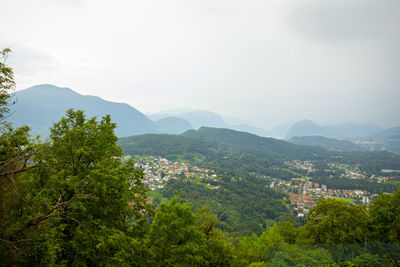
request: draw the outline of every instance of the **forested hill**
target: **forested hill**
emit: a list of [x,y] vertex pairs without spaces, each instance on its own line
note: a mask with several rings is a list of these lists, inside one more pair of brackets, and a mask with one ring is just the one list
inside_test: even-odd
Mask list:
[[[218,175],[218,179],[209,179],[199,181],[195,179],[171,179],[161,191],[156,191],[152,197],[155,203],[160,203],[157,196],[168,199],[177,194],[182,194],[185,200],[189,202],[193,208],[210,207],[220,220],[216,225],[225,231],[241,234],[261,233],[265,229],[267,220],[284,221],[292,216],[290,210],[285,207],[285,195],[277,192],[267,187],[268,183],[265,179],[260,178],[253,174],[288,176],[293,174],[277,169],[273,166],[283,165],[283,161],[266,154],[261,156],[239,147],[197,137],[177,135],[146,134],[119,139],[119,144],[123,149],[125,154],[136,156],[147,156],[151,155],[164,157],[174,161],[181,160],[188,161],[198,166],[212,169]],[[221,189],[218,190],[209,189],[210,184]]]
[[125,154],[136,155],[157,155],[165,157],[176,157],[179,155],[195,155],[193,154],[211,157],[215,154],[219,147],[215,142],[213,143],[197,138],[179,135],[159,134],[147,134],[141,135],[121,138],[119,141],[119,145],[123,148]]
[[[182,135],[147,134],[123,138],[119,139],[119,144],[123,149],[125,154],[132,155],[157,155],[165,157],[172,160],[182,159],[195,162],[201,166],[212,168],[223,172],[242,173],[254,172],[265,175],[276,175],[277,170],[275,166],[283,166],[284,161],[294,159],[301,159],[305,160],[318,159],[323,160],[329,157],[329,152],[319,147],[299,146],[283,141],[270,138],[265,138],[243,132],[238,132],[233,130],[213,128],[200,128],[200,131],[189,131]],[[199,132],[199,136],[195,135]]]
[[236,131],[228,129],[206,127],[202,127],[198,130],[189,130],[182,135],[196,137],[210,141],[214,141],[219,143],[246,150],[266,154],[264,155],[274,156],[280,158],[291,159],[295,158],[300,159],[313,159],[324,158],[328,156],[328,154],[326,150],[322,148],[309,146],[297,145],[281,140],[259,136],[245,132]]
[[[159,155],[173,160],[182,159],[193,161],[202,166],[213,168],[224,171],[239,172],[254,172],[265,175],[275,175],[278,167],[283,167],[283,163],[288,160],[313,160],[323,162],[333,161],[349,164],[357,164],[364,170],[371,174],[379,173],[381,169],[400,169],[400,156],[387,152],[349,151],[351,152],[329,151],[320,147],[293,144],[285,141],[257,136],[252,134],[226,129],[203,127],[198,130],[190,130],[181,135],[149,134],[121,138],[118,143],[123,149],[125,154],[132,155]],[[280,173],[281,176],[286,174]]]
[[297,137],[297,136],[289,139],[288,141],[294,144],[302,145],[319,146],[329,150],[342,151],[358,151],[363,150],[363,149],[354,143],[350,141],[346,140],[340,140],[332,138],[329,138],[321,136],[305,136]]

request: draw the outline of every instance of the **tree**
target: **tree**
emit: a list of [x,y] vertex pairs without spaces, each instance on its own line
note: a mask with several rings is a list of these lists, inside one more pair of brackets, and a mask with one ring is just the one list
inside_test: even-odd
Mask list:
[[[38,150],[41,144],[33,142],[29,135],[29,127],[25,126],[14,129],[11,124],[2,120],[7,117],[9,110],[8,106],[11,94],[15,87],[15,83],[12,68],[6,65],[6,60],[11,50],[7,48],[0,51],[0,146],[0,256],[5,255],[6,259],[12,261],[15,253],[7,253],[10,252],[15,252],[23,239],[19,239],[15,237],[13,232],[18,225],[14,220],[15,211],[11,208],[17,206],[22,198],[18,185],[19,181],[18,179],[20,175],[28,170],[36,167],[36,162],[33,155],[39,155]],[[2,262],[1,256],[0,262]]]
[[15,89],[15,85],[14,76],[12,68],[6,65],[6,61],[9,54],[10,52],[11,54],[11,49],[7,48],[0,50],[0,56],[3,60],[0,60],[0,120],[4,119],[9,110],[8,105],[8,101],[10,97],[10,93]]
[[196,216],[192,213],[191,208],[187,203],[180,204],[181,198],[175,197],[167,204],[163,202],[156,212],[154,220],[151,226],[150,239],[152,263],[157,266],[173,266],[177,265],[186,266],[204,266],[208,264],[206,260],[207,256],[206,239],[205,235],[199,228]]
[[267,262],[271,260],[275,254],[276,250],[280,245],[284,243],[283,237],[279,233],[278,226],[275,224],[269,229],[265,231],[259,236],[253,233],[251,236],[244,236],[238,238],[238,242],[236,254],[237,256],[237,265],[242,266],[246,266],[251,264],[255,266],[265,266]]
[[205,242],[208,254],[207,260],[210,266],[232,266],[234,259],[234,248],[232,242],[228,237],[222,230],[215,228],[218,222],[218,220],[215,215],[211,214],[209,208],[198,209],[197,219],[198,223],[199,230],[204,233],[205,237]]
[[298,266],[302,267],[311,266],[328,266],[333,263],[331,256],[327,250],[321,248],[309,249],[311,248],[303,249],[296,245],[283,244],[279,250],[274,256],[271,262],[271,266],[275,267],[280,266]]
[[400,186],[396,193],[390,194],[382,194],[373,201],[370,206],[371,228],[371,238],[374,240],[383,242],[388,243],[395,243],[400,244]]
[[294,225],[292,220],[290,220],[286,222],[280,222],[278,226],[277,225],[277,229],[279,233],[283,238],[286,243],[290,244],[294,244],[296,241],[298,233],[298,229],[296,229]]
[[369,220],[365,206],[358,206],[354,207],[340,201],[333,199],[320,200],[316,207],[310,210],[306,224],[299,230],[298,243],[307,243],[316,244],[329,249],[334,259],[342,260],[351,258],[363,252],[364,244],[367,240],[367,228]]
[[354,207],[340,201],[332,199],[326,199],[324,200],[320,200],[316,207],[310,210],[308,219],[306,220],[306,224],[302,230],[304,230],[308,239],[315,244],[344,244],[362,242],[366,241],[365,240],[368,221],[368,217],[365,206],[360,206]]
[[139,264],[145,257],[146,251],[139,240],[144,236],[146,229],[146,216],[151,210],[145,197],[146,191],[141,182],[144,173],[134,169],[132,160],[122,158],[122,152],[116,143],[117,139],[114,134],[115,125],[108,115],[98,122],[96,118],[87,120],[83,111],[68,110],[66,116],[52,126],[49,142],[42,145],[43,153],[38,167],[20,174],[17,185],[21,197],[13,201],[8,201],[7,209],[10,221],[14,223],[7,228],[7,240],[20,241],[17,248],[9,250],[8,254],[19,252],[20,257],[14,257],[14,262],[32,265],[43,264],[78,265],[119,264],[123,263]]

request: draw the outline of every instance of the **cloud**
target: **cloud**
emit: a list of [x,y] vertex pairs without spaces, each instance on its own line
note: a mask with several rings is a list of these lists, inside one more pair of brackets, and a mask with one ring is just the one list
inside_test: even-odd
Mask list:
[[38,73],[47,73],[55,70],[59,65],[59,64],[52,55],[47,52],[27,46],[13,43],[6,45],[12,49],[12,53],[8,60],[8,64],[13,67],[14,73],[17,75],[26,76],[30,76],[34,75]]
[[383,0],[379,1],[365,0],[354,0],[340,1],[332,0],[314,1],[304,1],[299,5],[293,9],[288,18],[289,26],[293,32],[301,35],[306,38],[316,39],[328,41],[337,41],[370,40],[393,37],[393,33],[400,34],[400,27],[398,26],[400,22],[399,10],[400,6],[400,1],[396,0]]
[[61,5],[73,7],[81,7],[82,5],[82,1],[80,0],[41,0],[43,4],[48,5]]
[[266,127],[286,121],[308,118],[318,121],[355,119],[363,122],[372,121],[399,124],[399,107],[394,100],[400,98],[400,77],[397,72],[400,67],[400,32],[399,0],[268,0],[169,0],[133,1],[129,0],[19,0],[9,1],[2,7],[0,23],[11,26],[0,28],[1,40],[8,40],[13,52],[9,62],[15,68],[17,84],[20,89],[40,83],[50,83],[71,88],[81,93],[95,95],[114,101],[127,102],[145,112],[189,106],[198,109],[210,109],[222,114],[245,118]]

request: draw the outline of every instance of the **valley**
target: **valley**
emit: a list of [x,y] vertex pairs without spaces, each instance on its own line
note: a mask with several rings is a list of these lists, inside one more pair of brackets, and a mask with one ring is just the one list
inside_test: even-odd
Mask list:
[[[356,151],[348,152],[330,151],[313,146],[295,145],[284,141],[262,137],[232,130],[204,127],[197,131],[191,130],[181,135],[140,135],[120,139],[119,143],[126,154],[136,160],[136,166],[144,170],[146,184],[151,191],[149,195],[155,207],[178,193],[195,208],[209,206],[215,215],[221,220],[217,226],[226,231],[238,234],[253,232],[259,233],[268,227],[268,220],[279,222],[290,218],[298,225],[302,225],[310,209],[315,207],[321,199],[336,199],[352,205],[368,205],[382,192],[391,193],[396,191],[400,178],[398,174],[381,172],[390,165],[395,169],[400,167],[400,156],[385,152],[376,152]],[[265,203],[265,207],[261,208],[259,203]]]

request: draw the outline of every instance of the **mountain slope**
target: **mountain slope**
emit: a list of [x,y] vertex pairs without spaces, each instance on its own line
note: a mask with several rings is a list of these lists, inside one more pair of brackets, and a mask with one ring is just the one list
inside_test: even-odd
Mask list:
[[228,125],[221,116],[217,114],[210,111],[202,110],[197,111],[193,111],[178,113],[160,113],[152,114],[148,115],[150,119],[157,120],[162,119],[168,117],[175,117],[187,120],[193,127],[193,128],[197,129],[203,126],[214,127],[228,127]]
[[286,135],[286,139],[296,136],[309,136],[318,135],[326,137],[335,138],[344,138],[365,137],[370,136],[382,130],[381,128],[375,125],[371,124],[345,123],[337,125],[321,126],[309,120],[304,120],[294,124],[288,131]]
[[257,173],[263,175],[286,177],[294,177],[285,171],[285,161],[298,160],[312,160],[324,163],[331,161],[347,164],[357,164],[361,169],[377,174],[383,169],[400,169],[400,156],[387,152],[349,151],[344,152],[336,151],[329,151],[321,147],[300,145],[293,144],[285,141],[261,137],[247,133],[224,129],[202,127],[198,131],[190,130],[181,135],[150,134],[133,136],[120,139],[119,144],[127,155],[160,156],[173,160],[188,160],[197,164],[202,167],[210,168],[217,171],[234,173],[235,175],[243,173]]
[[155,125],[158,131],[168,134],[180,134],[188,130],[193,128],[191,124],[186,120],[180,118],[174,117],[165,117],[167,118],[160,119],[156,121],[155,120]]
[[244,149],[255,152],[261,152],[279,158],[314,159],[320,157],[325,157],[328,152],[324,149],[315,147],[295,145],[285,141],[271,138],[262,137],[245,132],[241,132],[228,129],[201,127],[198,131],[190,130],[183,134],[186,136],[198,137],[210,141],[212,141]]
[[379,137],[399,137],[400,135],[400,127],[394,127],[384,130],[381,131],[377,133],[374,137],[376,136]]
[[303,136],[301,137],[293,137],[290,139],[288,141],[294,144],[302,145],[317,146],[322,147],[329,150],[344,151],[352,151],[361,150],[363,149],[352,142],[347,140],[339,140],[331,138],[329,138],[321,136]]
[[261,128],[246,124],[240,124],[236,125],[233,125],[228,128],[238,131],[241,131],[246,132],[260,136],[270,136],[270,133],[267,131]]
[[290,127],[286,135],[287,140],[288,139],[294,136],[307,136],[321,134],[323,131],[322,127],[318,125],[310,120],[304,120],[297,123],[296,123]]
[[177,110],[168,112],[151,114],[146,115],[153,120],[157,120],[169,117],[175,117],[187,120],[193,127],[191,128],[198,129],[202,127],[229,128],[238,131],[243,131],[247,132],[261,136],[270,136],[269,132],[259,127],[254,126],[245,120],[232,117],[224,117],[217,114],[213,112],[204,110],[190,110],[186,109],[182,110]]
[[68,88],[62,88],[51,85],[39,85],[17,92],[17,103],[12,106],[12,114],[8,119],[17,126],[26,125],[31,125],[33,135],[39,134],[45,137],[49,135],[49,127],[63,116],[68,108],[83,109],[88,117],[98,116],[99,117],[110,114],[113,122],[117,123],[116,136],[129,136],[137,134],[150,133],[157,133],[158,131],[154,123],[138,110],[127,104],[107,101],[95,96],[85,96],[75,92]]

